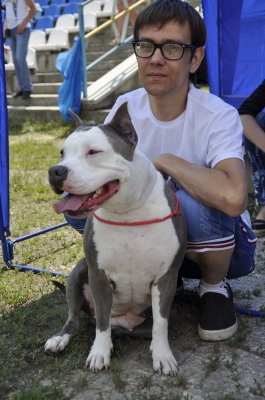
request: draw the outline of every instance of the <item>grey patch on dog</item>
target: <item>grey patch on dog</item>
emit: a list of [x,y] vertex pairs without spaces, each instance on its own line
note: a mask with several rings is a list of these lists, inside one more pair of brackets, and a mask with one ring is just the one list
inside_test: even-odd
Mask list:
[[[168,271],[159,279],[157,284],[160,294],[160,313],[164,318],[168,318],[171,306],[172,301],[176,291],[177,284],[178,272],[184,258],[185,254],[186,246],[182,244],[186,242],[187,233],[185,220],[183,217],[183,211],[180,203],[178,203],[180,215],[177,215],[172,218],[172,222],[174,226],[180,245],[179,249]],[[176,196],[168,186],[169,185],[165,184],[165,195],[168,201],[171,211],[175,210],[176,204]]]
[[[106,331],[109,327],[109,323],[111,312],[113,293],[113,288],[104,271],[98,268],[97,258],[97,251],[95,245],[93,236],[94,236],[92,217],[89,217],[86,223],[84,235],[84,248],[88,265],[88,272],[89,284],[93,297],[94,301],[97,306],[96,310],[94,310],[96,315],[97,327],[100,331]],[[104,296],[101,294],[104,293]]]

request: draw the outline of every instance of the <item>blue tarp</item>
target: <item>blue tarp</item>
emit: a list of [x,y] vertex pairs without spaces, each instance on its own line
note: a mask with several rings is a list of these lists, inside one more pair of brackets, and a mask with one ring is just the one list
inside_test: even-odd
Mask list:
[[9,154],[8,131],[8,119],[7,110],[6,89],[5,76],[4,57],[3,42],[3,38],[2,31],[3,33],[2,18],[2,11],[1,9],[0,28],[0,119],[1,123],[0,128],[0,227],[1,233],[0,237],[5,234],[10,235],[9,228]]
[[265,77],[265,0],[202,0],[204,18],[207,26],[207,31],[206,54],[209,84],[211,92],[217,95],[230,104],[238,108],[244,99],[262,82]]
[[59,54],[56,60],[56,67],[61,73],[64,77],[63,83],[59,90],[59,105],[60,111],[64,119],[68,122],[72,120],[72,116],[69,113],[69,108],[73,111],[78,115],[80,113],[81,105],[81,95],[82,85],[83,71],[82,60],[81,39],[77,39],[72,47],[69,51],[65,52]]

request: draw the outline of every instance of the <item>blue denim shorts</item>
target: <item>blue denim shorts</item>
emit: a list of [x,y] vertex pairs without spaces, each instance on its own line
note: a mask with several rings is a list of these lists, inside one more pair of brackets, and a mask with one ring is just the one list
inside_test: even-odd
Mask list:
[[[255,259],[256,237],[248,223],[241,216],[233,218],[213,208],[207,207],[195,200],[186,192],[182,188],[176,192],[184,212],[187,226],[187,245],[186,252],[194,252],[219,251],[234,248],[234,253],[233,253],[227,277],[231,279],[247,275],[253,271],[255,267]],[[200,271],[197,264],[185,257],[179,273],[184,277],[194,279],[200,279]],[[82,234],[84,230],[86,219],[76,219],[71,217],[65,213],[65,217],[68,223],[76,230]]]
[[[187,244],[186,253],[191,252],[219,251],[234,248],[228,273],[227,278],[232,279],[247,275],[253,271],[255,267],[255,261],[256,237],[251,228],[250,223],[243,215],[238,217],[231,217],[216,209],[205,206],[194,199],[186,192],[182,189],[177,191],[177,195],[184,211],[187,227]],[[198,265],[185,257],[181,270],[182,276],[193,279],[200,279],[200,273]]]

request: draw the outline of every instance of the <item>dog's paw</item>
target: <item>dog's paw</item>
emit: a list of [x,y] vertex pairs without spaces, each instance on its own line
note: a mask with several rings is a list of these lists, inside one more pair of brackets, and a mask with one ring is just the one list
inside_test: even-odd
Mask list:
[[94,372],[96,372],[103,369],[103,368],[108,369],[110,365],[110,359],[111,351],[113,347],[110,334],[110,329],[106,330],[108,331],[102,332],[97,331],[95,340],[92,347],[85,364],[87,368],[88,367]]
[[178,365],[176,360],[172,352],[169,347],[170,346],[164,346],[158,347],[151,345],[150,349],[152,352],[153,363],[153,367],[154,371],[168,375],[174,376],[177,374],[178,370]]
[[104,355],[102,351],[97,352],[92,348],[86,361],[86,362],[85,366],[89,368],[94,372],[96,372],[105,368],[106,369],[108,369],[110,366],[110,350],[107,354],[106,352]]
[[70,336],[69,334],[68,334],[61,335],[56,335],[47,340],[47,341],[44,347],[45,351],[55,353],[63,351],[69,342],[70,338]]

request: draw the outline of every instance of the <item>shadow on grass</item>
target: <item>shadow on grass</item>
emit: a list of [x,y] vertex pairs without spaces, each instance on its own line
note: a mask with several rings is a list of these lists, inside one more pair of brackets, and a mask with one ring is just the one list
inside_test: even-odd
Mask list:
[[42,400],[46,399],[53,400],[60,400],[65,398],[56,385],[52,384],[45,388],[45,380],[60,382],[60,376],[70,373],[74,369],[82,369],[94,336],[94,327],[88,324],[86,317],[82,314],[79,332],[74,335],[66,351],[58,355],[52,355],[44,353],[44,344],[48,338],[60,331],[67,318],[67,306],[66,299],[63,293],[56,289],[50,293],[43,295],[39,299],[27,302],[25,298],[25,304],[3,313],[0,318],[1,333],[0,342],[0,368],[1,372],[0,389],[0,400],[8,399],[21,400]]

